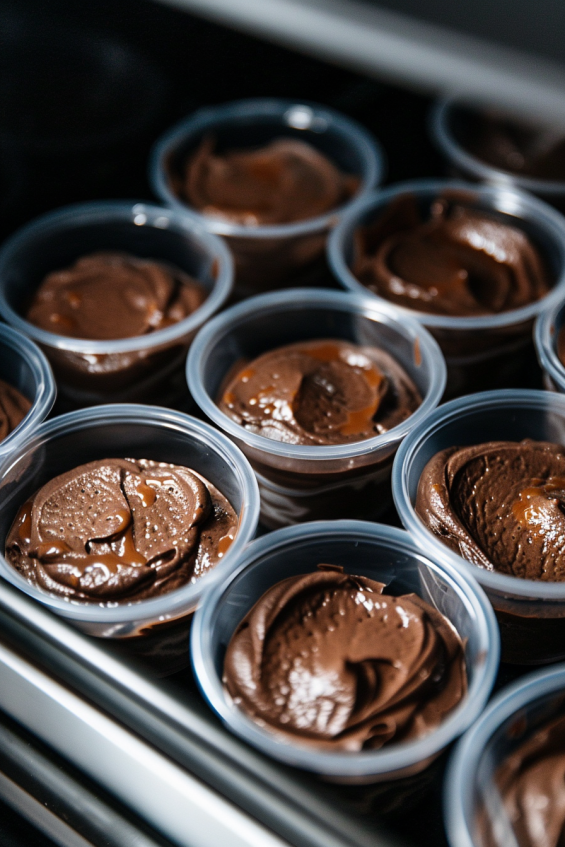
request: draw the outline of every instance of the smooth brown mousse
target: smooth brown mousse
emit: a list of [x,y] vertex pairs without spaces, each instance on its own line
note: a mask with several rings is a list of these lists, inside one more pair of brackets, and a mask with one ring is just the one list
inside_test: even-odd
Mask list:
[[499,441],[464,447],[452,447],[439,452],[426,465],[420,478],[416,502],[416,512],[429,529],[454,551],[472,563],[492,571],[523,578],[555,582],[565,580],[565,448],[553,443],[525,440],[521,442]]
[[6,560],[30,582],[50,593],[72,601],[123,604],[153,598],[195,581],[217,564],[228,549],[237,531],[237,516],[225,497],[209,482],[194,471],[182,466],[139,459],[108,459],[90,462],[52,479],[21,507],[7,536]]
[[526,177],[545,180],[565,181],[565,133],[563,128],[530,124],[524,121],[494,113],[472,113],[465,122],[466,134],[461,139],[462,146],[479,159],[495,168]]
[[262,147],[251,149],[234,149],[215,153],[215,139],[208,135],[184,164],[180,178],[173,179],[173,188],[180,198],[192,207],[207,215],[221,218],[240,225],[252,226],[289,223],[320,216],[348,201],[358,189],[359,181],[357,177],[343,173],[324,155],[307,143],[290,138],[279,138]]
[[[539,730],[505,759],[496,772],[495,780],[518,847],[561,847],[565,842],[565,717],[560,716]],[[503,845],[506,841],[496,841],[492,834],[485,839],[489,845]]]
[[48,274],[36,290],[26,316],[31,323],[45,330],[69,337],[97,340],[109,340],[136,337],[165,328],[184,319],[197,309],[208,296],[204,287],[178,268],[158,261],[141,259],[124,253],[98,252],[79,258],[71,267]]
[[413,196],[409,195],[395,199],[375,222],[356,232],[356,257],[352,270],[359,281],[376,294],[396,304],[422,312],[454,316],[479,316],[496,314],[528,305],[547,294],[553,282],[539,252],[525,233],[488,213],[470,208],[454,197],[438,197],[424,215]]
[[21,422],[30,410],[32,404],[23,394],[11,385],[0,379],[0,442],[6,438]]
[[557,354],[560,361],[565,368],[565,326],[562,326],[558,333],[557,344]]
[[321,565],[316,572],[286,579],[267,590],[239,625],[226,651],[223,684],[235,703],[256,721],[286,740],[322,749],[355,752],[366,749],[377,749],[389,743],[419,738],[436,728],[465,695],[467,684],[464,656],[460,638],[447,619],[414,593],[396,597],[383,594],[384,585],[366,577],[349,575],[337,566]]
[[403,368],[387,352],[375,347],[365,347],[338,340],[330,339],[291,344],[268,352],[250,362],[228,383],[219,400],[219,406],[223,412],[247,430],[278,441],[303,445],[321,445],[342,444],[366,439],[387,431],[404,420],[423,402],[419,391]]

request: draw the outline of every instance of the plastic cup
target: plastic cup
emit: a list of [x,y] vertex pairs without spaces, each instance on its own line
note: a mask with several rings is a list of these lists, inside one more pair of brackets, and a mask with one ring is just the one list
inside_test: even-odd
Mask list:
[[166,636],[166,626],[191,614],[215,580],[225,578],[256,530],[259,509],[257,485],[251,469],[244,456],[227,438],[206,424],[181,413],[158,407],[122,404],[95,407],[62,415],[39,427],[32,436],[15,448],[0,469],[0,550],[5,550],[5,540],[19,507],[43,485],[56,476],[90,461],[107,458],[142,458],[184,465],[198,472],[219,489],[229,501],[240,519],[235,539],[219,564],[195,582],[157,597],[130,604],[103,605],[68,601],[50,594],[26,581],[0,554],[0,575],[17,587],[90,635],[108,638],[128,638],[148,634],[162,626]]
[[[195,615],[191,637],[191,652],[194,671],[205,699],[231,731],[272,758],[338,781],[379,781],[397,779],[421,771],[479,716],[487,700],[498,669],[499,639],[495,618],[485,596],[476,583],[449,565],[439,563],[421,553],[407,533],[389,526],[347,520],[331,522],[322,521],[283,529],[257,540],[243,553],[236,568],[222,584],[217,583]],[[439,727],[419,740],[387,745],[380,750],[354,753],[316,751],[312,747],[279,740],[267,728],[256,723],[236,706],[225,693],[222,684],[222,670],[226,648],[241,620],[268,588],[285,578],[314,571],[320,562],[342,565],[346,572],[369,577],[387,585],[387,592],[394,595],[415,592],[447,617],[459,633],[464,645],[469,687],[467,694]]]
[[56,390],[53,375],[47,359],[32,341],[10,327],[0,324],[0,378],[20,391],[32,404],[30,410],[20,423],[4,440],[0,441],[0,461],[14,450],[17,444],[28,436],[45,420],[55,402]]
[[[354,121],[323,105],[276,99],[253,99],[233,102],[199,110],[166,133],[156,144],[151,157],[150,178],[154,191],[163,202],[219,235],[224,236],[236,259],[236,292],[241,296],[290,285],[299,286],[323,275],[325,238],[329,230],[339,219],[343,212],[365,195],[381,181],[384,171],[384,157],[379,144],[368,131]],[[204,137],[213,134],[220,149],[259,147],[281,137],[292,138],[306,142],[331,159],[342,172],[359,176],[360,184],[355,196],[342,206],[315,218],[276,225],[247,226],[207,216],[187,205],[175,193],[171,184],[171,178]]]
[[523,384],[524,372],[536,361],[531,338],[533,321],[540,312],[565,297],[565,220],[554,209],[530,196],[503,187],[483,186],[445,180],[420,180],[399,184],[372,194],[347,213],[331,234],[328,244],[328,255],[331,268],[342,286],[351,291],[362,292],[380,302],[384,299],[373,293],[354,276],[351,270],[355,248],[354,237],[357,229],[375,220],[390,203],[403,196],[416,199],[424,215],[438,196],[445,197],[452,195],[455,201],[475,210],[493,213],[503,222],[523,230],[538,248],[545,259],[554,280],[553,288],[545,297],[523,307],[491,315],[479,316],[452,316],[427,313],[395,305],[401,314],[414,316],[435,336],[444,354],[448,369],[447,396],[453,396],[481,389]]
[[[480,159],[465,147],[465,142],[473,133],[473,127],[480,113],[480,108],[455,98],[448,98],[437,101],[432,111],[430,124],[432,137],[454,172],[464,178],[529,192],[563,211],[565,207],[565,181],[536,178],[501,169]],[[516,121],[533,127],[533,120],[526,115],[522,117],[514,115]],[[541,129],[548,126],[547,120],[538,122]],[[501,118],[511,117],[501,113]]]
[[495,781],[495,774],[498,767],[538,730],[563,714],[565,703],[565,664],[539,672],[529,674],[516,683],[502,690],[457,745],[446,773],[444,796],[444,817],[449,843],[453,847],[491,847],[495,845],[514,847],[518,844]]
[[[261,522],[272,528],[319,518],[357,518],[372,519],[383,513],[390,504],[390,475],[394,453],[404,436],[440,402],[445,383],[445,365],[438,346],[424,328],[412,319],[402,317],[390,306],[351,293],[306,289],[257,296],[227,310],[203,328],[193,343],[187,362],[187,378],[192,396],[203,412],[243,450],[257,475],[261,494]],[[247,431],[220,410],[216,403],[226,377],[237,363],[247,361],[283,345],[318,338],[341,339],[361,345],[382,347],[402,365],[421,392],[424,401],[409,418],[385,433],[359,442],[326,446],[285,444]]]
[[519,664],[539,664],[565,658],[565,582],[558,583],[524,579],[484,569],[469,562],[447,547],[419,518],[414,508],[419,480],[425,465],[438,452],[449,447],[472,445],[495,441],[520,441],[525,438],[565,445],[565,396],[549,392],[522,389],[492,391],[466,396],[442,405],[408,435],[398,451],[393,470],[393,496],[401,521],[420,548],[444,562],[448,562],[460,572],[476,578],[487,594],[496,612],[501,631],[503,661]]
[[[224,304],[231,291],[233,270],[232,260],[222,240],[172,210],[139,203],[108,201],[67,207],[39,218],[19,231],[7,241],[0,252],[0,314],[4,320],[31,338],[43,349],[51,363],[63,401],[71,407],[114,401],[148,400],[166,405],[186,403],[188,399],[182,369],[188,347],[197,330]],[[163,329],[137,337],[103,341],[72,338],[42,329],[27,321],[23,314],[33,292],[49,272],[68,267],[87,253],[114,250],[173,264],[200,282],[210,292],[203,304],[185,319]]]
[[543,372],[544,385],[550,390],[565,393],[565,366],[558,357],[558,345],[559,333],[563,326],[565,315],[565,302],[559,302],[541,313],[537,318],[534,329],[534,338],[538,359]]

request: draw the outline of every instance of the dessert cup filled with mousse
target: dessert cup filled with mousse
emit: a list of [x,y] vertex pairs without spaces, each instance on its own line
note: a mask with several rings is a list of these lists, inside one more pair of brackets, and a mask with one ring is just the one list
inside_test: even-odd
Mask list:
[[187,375],[190,391],[203,412],[233,440],[248,457],[257,476],[261,493],[261,521],[271,529],[316,518],[331,519],[347,517],[374,519],[390,506],[390,475],[394,453],[403,437],[440,402],[445,382],[445,365],[436,342],[417,321],[401,319],[393,308],[346,292],[300,289],[260,295],[225,311],[197,334],[187,361]]
[[241,297],[275,288],[311,284],[327,277],[324,255],[325,237],[342,213],[381,181],[384,170],[383,154],[378,144],[368,131],[354,121],[322,105],[275,99],[252,99],[201,109],[170,130],[155,146],[150,164],[153,189],[163,202],[206,226],[209,230],[226,238],[236,260],[236,294]]
[[534,338],[538,360],[543,372],[543,379],[546,389],[565,393],[565,302],[561,301],[541,313],[537,319],[534,330]]
[[27,437],[47,417],[54,403],[56,394],[55,382],[48,361],[41,351],[30,339],[8,326],[0,324],[0,461],[12,451],[17,443]]
[[7,322],[33,339],[44,351],[52,364],[63,409],[112,401],[149,401],[184,407],[189,403],[182,368],[189,344],[198,328],[224,304],[232,288],[233,264],[224,242],[203,228],[168,209],[137,203],[110,201],[66,207],[39,218],[13,235],[0,250],[0,315]]
[[44,424],[10,454],[1,467],[0,500],[1,576],[90,635],[127,639],[161,630],[166,640],[168,624],[189,617],[215,579],[226,575],[255,531],[258,517],[258,488],[248,461],[228,439],[208,425],[180,413],[158,407],[125,404],[94,407],[62,415]]
[[399,516],[420,547],[478,580],[494,606],[501,630],[503,660],[517,664],[536,664],[565,658],[565,396],[551,392],[509,389],[470,395],[444,404],[408,435],[398,452],[393,471],[393,493]]
[[561,211],[565,210],[565,122],[548,119],[547,115],[524,114],[481,106],[455,98],[446,98],[437,102],[431,116],[432,137],[454,171],[460,176],[468,179],[515,188],[532,193]]
[[444,801],[444,816],[450,847],[561,847],[565,837],[565,665],[561,664],[550,669],[530,674],[502,690],[457,745],[446,775]]
[[447,396],[454,396],[481,389],[522,385],[525,378],[536,379],[536,360],[531,337],[535,317],[565,296],[565,220],[553,208],[530,196],[505,187],[481,186],[444,180],[421,180],[398,184],[370,196],[344,216],[327,243],[331,268],[345,289],[366,293],[393,304],[405,314],[415,316],[436,338],[445,356],[448,369]]
[[195,616],[191,639],[192,665],[205,698],[231,731],[273,758],[337,781],[376,782],[392,780],[418,773],[477,718],[487,699],[498,668],[498,633],[493,611],[479,586],[449,565],[439,564],[420,553],[407,532],[367,521],[317,521],[276,531],[253,542],[241,556],[238,565],[221,584],[217,583]]

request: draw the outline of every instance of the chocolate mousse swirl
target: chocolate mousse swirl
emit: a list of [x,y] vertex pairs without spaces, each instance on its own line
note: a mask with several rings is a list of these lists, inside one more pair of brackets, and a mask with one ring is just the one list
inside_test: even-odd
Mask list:
[[362,283],[377,294],[401,306],[429,313],[457,316],[475,316],[495,314],[525,306],[543,297],[551,289],[552,281],[539,253],[525,233],[486,212],[474,210],[448,197],[440,197],[431,205],[428,218],[423,216],[414,198],[407,196],[393,201],[375,223],[357,232],[357,257],[353,266],[353,273]]
[[6,438],[21,422],[30,410],[31,406],[30,401],[19,392],[16,388],[0,379],[0,442]]
[[354,194],[359,184],[358,178],[343,173],[325,156],[305,142],[289,138],[277,139],[258,149],[241,149],[214,153],[215,143],[213,137],[205,137],[196,152],[187,161],[182,179],[173,180],[175,192],[191,206],[207,215],[223,218],[238,224],[251,226],[288,223],[316,217],[338,207]]
[[79,258],[71,267],[53,272],[46,276],[36,291],[26,316],[30,322],[41,328],[61,335],[84,339],[107,340],[136,337],[162,329],[184,319],[199,307],[206,299],[207,293],[201,285],[179,269],[171,265],[151,260],[143,260],[123,253],[99,252]]
[[390,596],[383,594],[384,585],[365,577],[348,575],[339,567],[320,565],[317,572],[286,579],[270,588],[240,623],[227,649],[224,666],[224,684],[233,701],[250,716],[286,740],[303,743],[321,749],[354,752],[364,749],[377,749],[388,743],[418,738],[435,729],[466,693],[466,672],[461,640],[447,619],[416,595]]
[[[562,847],[565,843],[565,717],[560,716],[539,730],[506,758],[496,772],[495,781],[502,798],[518,847]],[[494,839],[494,833],[487,833],[485,840],[490,847],[500,847],[507,842]]]
[[416,511],[425,524],[448,546],[469,561],[487,569],[522,578],[555,582],[565,580],[565,449],[553,443],[525,440],[521,442],[491,442],[462,448],[454,447],[443,450],[431,459],[423,470],[419,483],[416,502]]
[[225,497],[210,483],[186,467],[144,460],[107,459],[88,463],[51,480],[20,508],[6,540],[6,560],[30,582],[50,593],[74,601],[104,603],[128,603],[159,596],[196,580],[216,564],[229,547],[237,529],[237,517]]
[[338,340],[321,340],[287,345],[264,354],[246,365],[228,384],[219,401],[222,411],[246,429],[277,441],[305,445],[327,445],[354,442],[385,432],[409,417],[422,402],[421,396],[407,373],[390,355],[378,348],[361,346]]

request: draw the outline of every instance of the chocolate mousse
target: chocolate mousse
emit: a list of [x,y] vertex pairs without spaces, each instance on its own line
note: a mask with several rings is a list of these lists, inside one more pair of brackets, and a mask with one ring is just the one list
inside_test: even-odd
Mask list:
[[247,430],[278,441],[302,445],[322,445],[343,444],[373,437],[390,429],[409,417],[422,402],[420,393],[406,372],[390,355],[380,348],[361,346],[335,339],[324,339],[287,345],[268,352],[249,362],[230,379],[218,403],[223,412]]
[[112,458],[90,462],[52,479],[22,505],[7,536],[6,559],[29,582],[50,593],[75,602],[130,603],[156,597],[195,581],[217,564],[229,547],[237,530],[237,516],[225,497],[209,482],[194,471],[182,466],[146,460]]
[[475,316],[492,315],[526,306],[547,294],[554,282],[540,254],[525,232],[490,213],[470,208],[459,194],[439,196],[425,213],[411,194],[394,200],[374,223],[360,229],[356,234],[356,256],[352,269],[355,276],[374,293],[396,304],[422,312],[453,316]]
[[287,578],[269,589],[240,623],[226,650],[223,681],[227,692],[242,711],[283,739],[325,750],[353,752],[376,749],[390,743],[419,738],[436,728],[465,695],[467,684],[464,656],[460,637],[447,619],[414,593],[397,597],[383,594],[385,585],[365,577],[346,574],[340,566],[318,565],[318,572]]
[[163,262],[140,259],[125,253],[99,252],[81,257],[70,267],[52,272],[45,277],[36,291],[26,316],[29,321],[42,329],[62,335],[81,339],[108,340],[136,337],[165,328],[186,318],[204,302],[208,294],[203,286],[178,268]]
[[486,111],[481,113],[475,112],[467,113],[461,137],[462,146],[479,159],[497,169],[527,177],[538,179],[565,181],[565,133],[562,127],[556,127],[537,125],[518,118],[505,116],[499,113]]
[[[517,847],[561,847],[565,842],[565,717],[560,716],[536,732],[507,757],[496,771],[495,778],[514,837]],[[486,836],[488,845],[507,843],[507,841],[496,841]]]
[[565,580],[565,449],[554,443],[525,440],[521,442],[497,441],[465,447],[451,447],[436,454],[426,465],[420,478],[416,502],[416,512],[425,524],[450,548],[472,563],[484,568],[517,577],[554,582]]
[[0,379],[0,442],[6,438],[21,422],[30,410],[32,404],[23,394],[11,385]]
[[232,149],[217,151],[214,137],[206,136],[197,149],[182,166],[180,174],[173,178],[173,190],[186,203],[204,214],[247,226],[282,224],[318,217],[345,203],[356,191],[359,185],[359,178],[341,172],[332,161],[306,142],[290,138],[278,138],[262,147],[250,149]]

